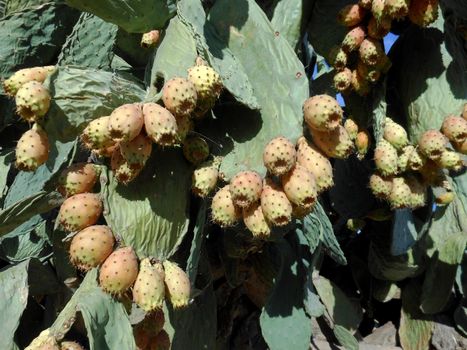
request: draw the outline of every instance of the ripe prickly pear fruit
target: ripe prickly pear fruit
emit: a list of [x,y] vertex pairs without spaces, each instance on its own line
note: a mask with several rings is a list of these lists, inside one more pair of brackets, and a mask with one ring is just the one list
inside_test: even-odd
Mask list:
[[398,173],[403,173],[407,171],[411,170],[409,164],[410,159],[415,150],[415,147],[411,145],[406,145],[408,146],[403,147],[400,154],[398,158]]
[[374,39],[382,40],[390,31],[392,22],[389,18],[384,18],[378,23],[374,17],[373,17],[369,19],[368,26],[367,25],[368,36]]
[[354,142],[357,150],[357,157],[360,161],[361,160],[365,157],[370,146],[370,136],[367,130],[362,130],[357,133],[357,136]]
[[306,100],[303,106],[304,119],[308,127],[315,130],[326,132],[337,129],[342,121],[343,115],[343,111],[336,99],[328,95],[317,95],[311,97]]
[[384,139],[390,143],[393,147],[400,151],[405,146],[408,144],[408,136],[406,131],[400,124],[396,123],[390,118],[385,118],[385,123],[384,127],[383,134]]
[[162,309],[165,296],[164,276],[159,273],[149,258],[146,258],[141,261],[138,275],[133,287],[133,300],[140,308],[147,312],[151,312],[157,309]]
[[379,79],[381,76],[381,72],[376,68],[378,67],[372,67],[365,64],[360,60],[359,59],[357,66],[357,72],[359,76],[367,80],[372,83],[376,83]]
[[310,130],[314,143],[329,157],[333,158],[344,159],[348,157],[352,153],[354,149],[354,145],[349,135],[343,126],[339,125],[337,129],[330,132],[323,132],[311,129]]
[[442,125],[441,130],[442,132],[450,141],[458,143],[464,142],[467,138],[467,120],[461,117],[451,115],[445,118]]
[[171,345],[170,340],[168,333],[164,330],[162,330],[153,338],[152,338],[149,350],[170,350]]
[[136,164],[130,165],[121,154],[120,147],[117,147],[113,152],[111,159],[111,168],[115,177],[119,183],[126,185],[135,179],[140,173],[143,167],[135,165]]
[[406,176],[406,182],[410,189],[410,208],[415,209],[422,207],[426,205],[427,195],[427,188],[417,177],[413,176]]
[[349,118],[348,117],[344,123],[344,127],[345,129],[348,133],[351,140],[355,140],[357,136],[358,132],[358,128],[359,129],[357,124],[353,119]]
[[115,141],[111,138],[109,127],[109,116],[104,116],[91,121],[86,127],[83,131],[80,137],[82,142],[87,149],[93,150],[97,150],[101,152],[106,149],[115,145]]
[[164,86],[163,89],[162,99],[165,106],[170,112],[176,116],[183,115],[188,115],[194,111],[197,103],[197,94],[196,89],[194,85],[191,81],[179,77],[175,77],[167,81]]
[[407,16],[409,11],[410,0],[385,0],[385,8],[387,16],[392,19],[401,19]]
[[176,309],[183,308],[189,305],[191,288],[189,279],[186,273],[176,264],[167,260],[163,262],[165,274],[165,280],[166,291],[168,294],[168,298],[175,310]]
[[428,130],[422,134],[418,142],[419,148],[422,153],[427,157],[433,160],[439,159],[444,151],[448,141],[446,137],[440,132],[436,130]]
[[426,27],[430,24],[436,21],[438,17],[438,0],[412,0],[410,4],[408,16],[411,21],[416,24],[422,27]]
[[412,193],[411,189],[408,184],[406,179],[403,177],[394,177],[392,183],[392,189],[388,199],[392,209],[396,209],[407,208],[411,207],[412,201]]
[[374,153],[374,159],[376,167],[380,173],[384,176],[395,175],[398,171],[398,156],[397,151],[390,143],[383,139],[377,143]]
[[217,191],[212,200],[211,206],[211,210],[212,220],[217,224],[223,228],[233,226],[239,219],[241,215],[241,211],[234,203],[232,199],[231,193],[229,189],[229,184]]
[[123,247],[115,250],[104,262],[100,269],[99,276],[99,284],[104,291],[113,295],[120,295],[130,288],[135,281],[138,275],[138,263],[136,255],[134,251],[131,247]]
[[60,350],[85,350],[81,345],[75,342],[71,341],[62,341],[60,345]]
[[459,143],[453,143],[453,145],[457,152],[458,152],[465,155],[466,153],[467,155],[467,140],[463,141],[465,142]]
[[185,139],[183,143],[183,153],[186,159],[191,163],[195,165],[200,164],[208,158],[210,153],[209,146],[205,139],[198,136],[192,136]]
[[417,147],[415,147],[409,158],[408,165],[409,169],[413,171],[417,171],[421,168],[422,168],[426,161],[425,155],[421,154],[421,153]]
[[198,166],[194,171],[192,177],[192,192],[196,195],[203,198],[208,196],[212,192],[216,186],[218,180],[219,174],[219,170],[220,160],[215,160],[213,161],[208,161]]
[[393,178],[391,177],[384,177],[377,174],[373,174],[370,176],[369,183],[369,187],[375,197],[382,199],[388,199],[390,194],[392,190],[392,182]]
[[130,141],[120,143],[120,150],[123,157],[131,167],[136,167],[138,168],[143,167],[151,155],[152,149],[152,141],[142,133]]
[[283,190],[276,184],[270,179],[266,179],[263,185],[263,190],[261,196],[261,205],[263,214],[267,220],[271,223],[276,226],[284,226],[288,224],[291,220],[292,214],[292,206],[289,200]]
[[21,69],[15,72],[10,78],[6,79],[3,83],[4,90],[7,95],[11,96],[15,96],[20,88],[25,84],[31,81],[35,81],[41,83],[43,83],[49,75],[51,75],[55,70],[55,66],[46,66],[42,67],[37,67],[27,68]]
[[86,271],[103,263],[108,256],[112,253],[114,244],[115,242],[113,234],[110,228],[104,225],[94,225],[85,228],[73,237],[69,248],[70,260],[79,269]]
[[160,31],[158,30],[153,30],[143,34],[141,40],[140,44],[142,48],[148,49],[146,48],[156,47],[159,41],[160,37]]
[[296,152],[295,147],[287,138],[280,136],[271,140],[265,147],[263,153],[263,160],[264,164],[268,171],[274,175],[279,176],[283,175],[291,169],[295,163],[296,159]]
[[154,142],[162,146],[170,146],[177,143],[177,135],[178,129],[177,120],[169,110],[155,103],[145,103],[143,106],[144,126],[147,134]]
[[348,53],[355,51],[359,48],[364,39],[366,34],[365,29],[365,27],[361,26],[357,26],[349,31],[345,36],[343,40],[341,45],[343,50]]
[[373,16],[378,23],[382,21],[386,16],[387,15],[386,8],[386,0],[373,0],[372,2],[371,11],[373,15]]
[[359,56],[361,61],[365,64],[369,66],[376,66],[381,60],[384,55],[385,55],[384,48],[380,41],[370,38],[366,38],[361,44],[359,48]]
[[359,74],[357,70],[353,70],[352,73],[352,87],[355,92],[360,96],[365,96],[369,94],[370,92],[370,86],[368,80],[363,77]]
[[30,122],[36,122],[44,116],[49,110],[51,98],[48,90],[39,82],[35,81],[31,81],[24,84],[17,92],[15,97],[16,107],[16,111],[21,117],[23,119]]
[[192,67],[188,71],[188,79],[194,86],[199,100],[210,100],[218,98],[222,90],[223,85],[219,75],[214,69],[206,65],[201,65]]
[[283,189],[289,201],[299,207],[302,207],[306,209],[312,208],[315,204],[318,196],[318,187],[314,175],[305,168],[296,164],[286,175],[282,177],[282,183]]
[[362,22],[367,12],[365,9],[358,4],[349,4],[340,10],[337,17],[337,21],[342,25],[349,27],[352,27]]
[[342,71],[338,72],[334,75],[333,81],[335,89],[340,92],[346,92],[350,89],[351,85],[352,77],[352,72],[349,68],[344,68]]
[[58,190],[63,196],[68,197],[80,193],[91,192],[97,180],[99,172],[98,169],[95,165],[88,163],[77,163],[63,170],[59,178],[59,183]]
[[340,71],[346,68],[348,60],[348,56],[346,52],[339,46],[334,46],[330,51],[328,57],[328,58],[330,65],[334,67],[337,71]]
[[57,219],[63,228],[67,231],[79,231],[96,223],[102,212],[102,202],[98,194],[88,193],[80,193],[82,194],[77,194],[66,199],[61,206]]
[[139,103],[134,103],[132,104],[125,104],[113,110],[109,118],[108,126],[111,138],[117,142],[126,141],[130,141],[140,134],[143,127],[144,121],[142,109],[142,105]]
[[441,155],[441,157],[435,162],[440,166],[438,167],[444,168],[449,170],[460,171],[464,168],[464,166],[462,158],[460,154],[456,152],[448,150],[444,150]]
[[229,189],[231,194],[232,200],[238,207],[244,208],[249,206],[258,201],[260,198],[262,190],[262,180],[261,176],[257,173],[252,171],[243,171],[236,174],[231,180],[229,185]]
[[270,236],[271,232],[271,226],[264,216],[260,202],[258,202],[248,207],[243,209],[243,220],[246,227],[250,230],[254,237],[259,238],[266,238]]
[[334,183],[333,180],[333,171],[332,166],[329,160],[315,145],[308,141],[302,136],[298,141],[297,164],[307,169],[311,173],[313,174],[316,181],[317,188],[317,192],[320,193],[332,187]]
[[49,146],[47,134],[45,132],[37,123],[32,128],[24,133],[19,140],[16,149],[16,162],[15,164],[18,169],[24,171],[35,171],[36,169],[47,161],[49,152]]

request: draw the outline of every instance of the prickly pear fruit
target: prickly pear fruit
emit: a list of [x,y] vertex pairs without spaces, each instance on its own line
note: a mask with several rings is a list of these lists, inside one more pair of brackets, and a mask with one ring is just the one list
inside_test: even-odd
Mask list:
[[134,180],[140,173],[143,167],[142,166],[132,165],[129,164],[122,155],[119,146],[114,151],[111,158],[111,168],[115,177],[119,183],[126,185],[130,182]]
[[147,32],[142,35],[142,38],[140,43],[141,47],[146,48],[156,47],[159,41],[160,37],[160,31],[158,30],[154,30]]
[[263,190],[261,196],[261,205],[263,214],[267,220],[271,223],[276,226],[284,226],[288,224],[291,220],[292,214],[292,206],[289,200],[283,190],[276,184],[270,179],[266,179],[263,185]]
[[343,111],[336,99],[328,95],[316,95],[307,99],[303,105],[304,117],[306,123],[310,129],[326,132],[337,129],[342,121],[343,115]]
[[15,72],[10,78],[6,79],[3,83],[4,90],[7,95],[12,96],[16,95],[18,90],[25,84],[31,81],[35,81],[41,83],[45,81],[47,77],[55,71],[55,66],[45,66],[43,67],[34,67],[21,69]]
[[464,142],[467,138],[467,120],[461,117],[453,116],[452,115],[445,118],[442,125],[441,130],[442,132],[450,141],[458,143]]
[[231,179],[230,183],[229,188],[231,195],[232,200],[237,206],[242,208],[247,207],[258,201],[260,198],[262,190],[262,180],[261,176],[257,173],[252,171],[243,171],[238,173]]
[[193,173],[192,178],[192,192],[196,195],[203,198],[209,195],[213,191],[216,186],[218,180],[219,172],[219,160],[214,160],[203,163],[196,168]]
[[206,100],[217,99],[219,96],[223,86],[219,75],[214,69],[206,65],[201,65],[192,67],[188,71],[188,79],[194,86],[199,100]]
[[131,247],[121,247],[123,248],[116,249],[104,262],[100,269],[99,278],[99,283],[102,289],[108,293],[115,295],[119,295],[123,293],[131,287],[135,281],[138,275],[138,263],[136,255],[134,251]]
[[401,19],[406,16],[408,15],[409,10],[410,0],[385,0],[385,7],[386,13],[389,18],[396,19]]
[[412,155],[415,150],[415,147],[411,145],[406,145],[408,146],[403,147],[400,154],[398,158],[398,173],[402,173],[411,170],[409,166],[409,162]]
[[342,71],[338,72],[334,75],[333,81],[335,89],[340,92],[346,92],[350,89],[351,85],[352,77],[352,72],[349,68],[344,68]]
[[344,123],[344,127],[345,129],[348,133],[351,140],[355,140],[357,136],[358,130],[359,129],[358,126],[354,120],[350,118],[347,118]]
[[144,126],[147,134],[154,142],[162,146],[169,146],[174,145],[178,141],[177,138],[178,127],[176,119],[170,111],[163,107],[155,103],[145,103],[143,106]]
[[426,161],[426,159],[424,155],[420,152],[418,148],[414,148],[413,152],[412,152],[410,158],[409,156],[408,166],[410,170],[417,171],[421,168],[422,168]]
[[194,125],[192,119],[188,116],[178,116],[177,118],[176,116],[177,128],[176,143],[180,144],[184,142],[189,133],[194,129]]
[[386,10],[386,0],[372,0],[371,13],[372,11],[373,16],[378,23],[382,21],[386,16],[387,15]]
[[419,148],[422,153],[427,157],[433,160],[439,159],[444,151],[448,141],[446,137],[440,132],[436,130],[428,130],[422,134],[418,142]]
[[343,40],[341,45],[343,50],[348,53],[357,50],[360,46],[364,39],[366,34],[365,29],[363,26],[357,26],[349,31],[345,36]]
[[31,342],[29,346],[26,347],[25,350],[60,350],[60,349],[55,338],[51,333],[50,328],[48,328],[40,333],[38,337],[37,337]]
[[142,104],[137,103],[125,104],[113,110],[109,118],[108,128],[112,139],[117,142],[126,141],[130,141],[140,134],[144,123],[142,108]]
[[131,167],[136,167],[138,168],[144,166],[144,165],[151,155],[152,149],[152,144],[151,140],[142,133],[130,141],[120,143],[120,150],[123,157]]
[[78,231],[95,224],[99,218],[102,212],[102,202],[98,194],[88,193],[80,193],[82,194],[77,194],[66,199],[61,206],[58,216],[58,221],[65,230],[70,231]]
[[371,9],[372,1],[373,0],[359,0],[358,3],[360,6],[366,9]]
[[311,129],[310,130],[314,143],[329,157],[333,158],[344,159],[348,157],[354,150],[354,146],[352,141],[349,135],[343,126],[339,125],[337,129],[330,132],[323,132]]
[[463,141],[465,142],[459,143],[453,143],[453,145],[457,152],[458,152],[465,155],[466,153],[467,155],[467,140]]
[[456,152],[448,150],[444,150],[441,155],[440,158],[435,162],[440,166],[438,167],[444,168],[450,170],[458,171],[463,170],[464,166],[462,158],[460,154]]
[[454,192],[443,189],[439,189],[438,191],[434,191],[435,201],[438,206],[444,206],[449,204],[454,200],[456,196]]
[[362,130],[357,133],[357,136],[354,142],[357,150],[357,159],[362,160],[366,155],[370,145],[370,136],[367,130]]
[[252,205],[248,207],[243,209],[243,220],[245,225],[252,233],[254,237],[259,238],[266,238],[270,236],[271,232],[271,228],[270,224],[266,219],[263,214],[261,204],[257,202]]
[[150,258],[146,258],[141,261],[138,275],[133,287],[133,300],[140,308],[147,312],[151,312],[157,309],[162,309],[165,296],[165,291],[164,278],[154,266]]
[[389,142],[392,146],[398,150],[402,150],[402,148],[408,144],[408,136],[406,130],[400,125],[396,123],[390,118],[385,118],[385,122],[383,134],[384,139]]
[[375,197],[382,199],[388,199],[390,194],[392,190],[392,183],[393,178],[391,177],[383,177],[377,174],[373,174],[370,176],[369,183],[369,187]]
[[378,23],[374,17],[373,17],[369,19],[368,26],[367,25],[368,36],[374,39],[378,39],[379,40],[384,38],[390,31],[392,22],[389,18],[384,18]]
[[348,56],[346,52],[342,50],[343,49],[339,46],[334,46],[330,51],[328,57],[329,62],[331,66],[332,66],[338,71],[340,71],[346,68],[348,60]]
[[110,134],[109,125],[109,116],[104,116],[91,121],[86,127],[83,131],[80,137],[85,147],[91,150],[103,150],[114,145],[115,143]]
[[406,179],[403,177],[394,177],[392,183],[392,189],[388,199],[392,209],[396,209],[407,208],[411,207],[412,200],[412,196],[411,189],[408,184]]
[[186,273],[176,264],[167,260],[163,262],[165,274],[165,280],[166,292],[168,293],[168,297],[174,309],[183,308],[188,306],[190,298],[191,287],[190,286],[190,282]]
[[305,168],[296,164],[286,175],[282,177],[282,183],[283,189],[289,201],[299,207],[302,207],[306,209],[313,207],[316,202],[318,195],[318,187],[314,175]]
[[410,208],[414,209],[422,207],[426,205],[427,195],[427,189],[425,185],[414,176],[406,176],[406,182],[410,189]]
[[367,80],[372,83],[376,83],[379,79],[381,75],[381,72],[375,67],[369,66],[365,64],[360,60],[359,59],[357,66],[357,72],[359,76]]
[[438,0],[412,0],[410,4],[408,16],[411,21],[416,24],[422,27],[426,27],[430,24],[434,22],[438,17]]
[[48,138],[46,133],[39,125],[35,124],[32,128],[24,133],[19,140],[16,149],[16,166],[19,170],[28,171],[35,171],[40,166],[46,162],[48,158],[49,148]]
[[239,219],[241,215],[241,211],[234,203],[232,199],[231,193],[229,189],[229,184],[217,191],[212,200],[211,206],[211,210],[212,220],[220,226],[224,228],[233,226]]
[[390,143],[383,139],[377,143],[374,153],[374,159],[376,167],[380,173],[384,176],[395,175],[398,171],[398,156],[397,151]]
[[284,137],[280,136],[273,139],[265,146],[263,153],[263,160],[264,164],[268,171],[274,175],[279,176],[283,175],[291,169],[295,163],[296,159],[296,152],[295,147],[289,140]]
[[359,95],[361,96],[365,96],[369,94],[370,90],[370,86],[368,80],[364,77],[361,76],[356,69],[352,71],[352,87],[355,92]]
[[60,345],[60,350],[85,350],[81,345],[75,342],[71,341],[62,341]]
[[31,122],[35,122],[42,118],[49,110],[51,98],[49,91],[39,82],[35,81],[31,81],[24,84],[17,92],[15,97],[16,107],[16,112],[25,120]]
[[461,116],[464,120],[467,120],[467,103],[465,103],[463,107],[463,108]]
[[69,250],[71,262],[79,269],[86,271],[103,263],[108,256],[112,253],[114,244],[115,242],[113,234],[110,228],[104,225],[94,225],[85,228],[73,237]]
[[334,183],[333,180],[333,171],[332,166],[329,160],[315,145],[308,141],[302,136],[298,141],[297,164],[305,168],[314,175],[316,182],[318,194],[332,187]]
[[170,350],[171,345],[170,340],[168,333],[164,330],[161,330],[151,341],[150,347],[149,350]]
[[361,61],[365,64],[369,66],[374,66],[378,64],[383,56],[385,55],[384,48],[380,41],[370,38],[366,38],[361,44],[359,48],[359,56]]
[[192,82],[180,77],[176,77],[171,79],[166,82],[163,88],[163,92],[162,99],[165,106],[168,110],[176,116],[183,115],[188,115],[193,112],[196,106],[197,100],[197,95],[195,86]]
[[192,136],[187,138],[186,138],[183,144],[183,153],[186,159],[193,164],[196,165],[200,164],[208,158],[210,153],[209,146],[205,139],[198,136]]
[[343,8],[339,11],[337,19],[340,24],[348,27],[352,27],[362,22],[365,16],[367,11],[362,7],[358,4],[349,4]]
[[89,163],[77,163],[63,170],[59,178],[59,183],[58,190],[63,196],[68,197],[79,193],[90,192],[96,183],[98,176],[97,166]]

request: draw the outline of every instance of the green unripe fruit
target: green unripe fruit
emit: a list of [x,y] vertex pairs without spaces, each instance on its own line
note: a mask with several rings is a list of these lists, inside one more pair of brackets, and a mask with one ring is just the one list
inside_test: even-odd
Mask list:
[[200,164],[208,158],[210,153],[209,146],[205,139],[198,136],[192,136],[187,138],[186,138],[183,144],[183,153],[186,159],[191,163],[195,165]]

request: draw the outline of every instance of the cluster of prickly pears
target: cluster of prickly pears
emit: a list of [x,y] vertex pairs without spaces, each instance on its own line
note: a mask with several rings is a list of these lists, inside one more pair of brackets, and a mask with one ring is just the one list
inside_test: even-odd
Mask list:
[[436,20],[438,12],[438,0],[365,0],[354,4],[350,4],[341,9],[337,19],[340,24],[347,27],[348,31],[340,46],[335,46],[329,54],[329,61],[336,71],[334,78],[334,87],[340,92],[346,94],[354,91],[361,96],[365,96],[370,92],[371,86],[379,80],[382,74],[386,74],[391,64],[385,53],[382,39],[389,33],[393,20],[400,20],[407,17],[415,24],[425,27]]
[[133,332],[137,349],[138,350],[170,350],[170,339],[168,333],[162,328],[164,327],[165,319],[163,312],[160,309],[151,313],[146,314],[145,318],[133,328]]

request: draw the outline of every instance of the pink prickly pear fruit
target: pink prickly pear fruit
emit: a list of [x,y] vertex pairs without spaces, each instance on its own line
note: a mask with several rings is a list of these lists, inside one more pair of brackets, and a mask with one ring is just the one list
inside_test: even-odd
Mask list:
[[422,153],[427,157],[433,160],[436,160],[440,158],[447,145],[448,139],[440,132],[436,130],[428,130],[422,134],[418,142],[419,148]]
[[465,155],[466,153],[467,155],[467,140],[463,141],[465,142],[459,143],[453,143],[453,145],[457,152],[458,152]]
[[385,123],[384,127],[383,134],[384,139],[390,143],[393,147],[400,151],[404,147],[408,144],[408,136],[406,131],[400,124],[396,123],[390,118],[385,118]]
[[410,189],[410,208],[415,209],[422,207],[426,205],[427,197],[427,187],[415,176],[411,175],[406,177],[406,182]]
[[82,270],[87,271],[102,264],[108,256],[112,253],[114,244],[115,242],[113,234],[110,228],[104,225],[95,225],[84,228],[73,237],[69,250],[70,258],[71,262],[78,268]]
[[10,78],[6,79],[3,83],[3,87],[6,94],[10,96],[15,96],[20,88],[27,83],[31,81],[35,81],[41,83],[43,83],[49,75],[51,75],[55,70],[55,66],[46,66],[42,67],[37,67],[27,68],[21,69],[15,72]]
[[46,132],[36,123],[32,128],[24,133],[19,140],[16,149],[16,162],[15,164],[18,169],[24,171],[35,171],[36,169],[47,161],[49,152],[49,144]]
[[286,175],[282,177],[282,183],[283,189],[289,201],[299,207],[302,207],[306,209],[312,208],[316,203],[318,195],[318,187],[314,175],[305,168],[296,164]]
[[343,118],[343,111],[336,99],[328,95],[317,95],[311,97],[306,100],[303,106],[304,119],[309,129],[327,132],[337,129],[341,123]]
[[178,129],[177,120],[169,110],[155,103],[145,103],[143,107],[144,127],[149,138],[156,143],[162,146],[171,146],[177,143],[177,137]]
[[372,0],[371,12],[378,23],[382,21],[387,15],[386,0]]
[[140,173],[143,167],[142,166],[138,166],[134,164],[132,165],[128,163],[122,155],[119,146],[113,152],[111,159],[111,168],[115,177],[119,183],[126,185],[135,179]]
[[353,89],[358,95],[363,96],[367,96],[370,92],[370,86],[368,80],[363,77],[359,74],[357,70],[353,70],[352,73],[352,87]]
[[248,207],[243,209],[243,220],[245,225],[256,238],[264,239],[269,237],[271,233],[271,225],[266,219],[263,213],[261,204],[258,202]]
[[373,0],[359,0],[358,2],[359,6],[361,6],[363,8],[367,9],[371,9],[372,1]]
[[146,49],[149,48],[156,47],[159,42],[160,36],[160,31],[158,30],[153,30],[143,34],[140,43],[141,47]]
[[467,120],[461,117],[451,115],[445,118],[442,125],[441,130],[442,132],[450,141],[458,143],[464,142],[467,138]]
[[292,168],[296,161],[296,153],[295,146],[285,137],[280,136],[271,140],[265,147],[263,153],[263,162],[265,166],[272,175],[280,176],[288,172]]
[[385,177],[381,176],[378,174],[373,174],[370,176],[369,183],[369,187],[374,196],[381,199],[387,200],[392,190],[393,181],[393,177]]
[[147,312],[151,312],[157,309],[162,309],[165,296],[164,276],[160,274],[149,258],[146,258],[141,261],[138,275],[133,287],[133,300],[140,308]]
[[97,166],[93,164],[87,163],[77,163],[63,170],[60,176],[58,181],[59,183],[58,190],[63,196],[68,197],[80,193],[91,192],[97,180],[99,173]]
[[190,81],[180,77],[176,77],[171,79],[166,82],[163,88],[162,95],[162,99],[165,106],[168,110],[176,116],[183,115],[188,115],[194,111],[196,107],[197,101],[197,93],[194,84]]
[[374,159],[377,170],[384,176],[388,176],[397,174],[398,170],[398,156],[397,151],[390,143],[383,139],[377,143],[374,153]]
[[442,153],[439,159],[435,161],[441,169],[442,168],[450,170],[459,171],[461,171],[464,167],[464,163],[460,154],[456,152],[445,149]]
[[136,280],[138,273],[138,263],[136,255],[134,251],[131,247],[123,247],[115,250],[104,262],[100,269],[99,276],[99,283],[102,289],[106,292],[113,295],[121,295],[131,287]]
[[60,350],[85,350],[81,345],[75,342],[71,341],[62,341],[60,345]]
[[426,27],[432,23],[435,22],[438,17],[438,0],[412,0],[410,4],[408,16],[411,21],[421,27]]
[[355,51],[358,49],[365,38],[366,34],[365,27],[361,26],[357,26],[349,31],[345,36],[342,42],[341,46],[344,51],[348,53]]
[[209,101],[213,99],[217,99],[222,91],[223,85],[219,75],[214,69],[206,65],[197,65],[188,69],[188,79],[194,86],[199,100]]
[[170,350],[171,346],[170,339],[168,334],[165,330],[161,330],[151,341],[149,350]]
[[241,212],[239,208],[234,204],[228,184],[216,192],[212,200],[211,206],[211,210],[212,220],[217,224],[223,228],[233,226],[239,220],[241,216]]
[[382,39],[390,32],[392,23],[390,19],[388,18],[382,18],[379,24],[373,16],[369,21],[367,26],[368,36],[374,39],[380,40]]
[[238,173],[232,178],[230,182],[229,189],[231,194],[232,200],[238,207],[244,208],[249,206],[258,201],[260,198],[262,190],[262,180],[261,176],[257,173],[252,171],[243,171]]
[[344,125],[345,130],[347,131],[351,140],[355,140],[357,136],[359,128],[357,124],[353,119],[349,117],[345,120]]
[[376,67],[369,66],[365,64],[360,60],[359,59],[357,66],[357,72],[359,76],[363,78],[372,83],[376,83],[379,79],[381,76],[381,71]]
[[413,171],[417,171],[421,169],[424,165],[426,161],[426,157],[421,153],[417,147],[415,147],[409,158],[408,163],[408,167]]
[[42,118],[49,110],[51,98],[48,90],[39,82],[35,81],[31,81],[24,84],[17,92],[15,97],[16,107],[16,111],[20,116],[23,119],[30,122],[36,122]]
[[58,216],[58,220],[62,227],[67,231],[79,231],[85,229],[85,228],[95,224],[99,218],[102,212],[102,202],[98,194],[88,193],[81,193],[72,196],[66,199],[61,206]]
[[352,72],[349,68],[344,68],[342,71],[338,72],[334,75],[333,81],[335,89],[340,92],[343,93],[348,92],[351,87],[352,76]]
[[410,0],[385,0],[385,7],[387,16],[392,19],[401,19],[407,16],[409,11]]
[[184,142],[190,132],[194,129],[194,125],[192,119],[188,116],[178,116],[177,118],[176,116],[177,128],[176,143],[179,144]]
[[288,224],[291,220],[292,216],[292,205],[286,195],[284,191],[276,184],[270,179],[266,179],[263,185],[263,190],[261,196],[261,205],[263,214],[266,219],[272,224],[276,226],[284,226]]
[[132,140],[139,135],[143,127],[144,121],[141,103],[134,103],[132,104],[125,104],[113,110],[109,118],[108,126],[111,138],[117,142],[123,141],[127,142]]
[[354,149],[354,145],[348,133],[343,126],[339,125],[337,129],[330,132],[323,132],[311,129],[310,130],[313,140],[320,150],[324,152],[328,157],[333,158],[344,159],[348,157],[352,153]]
[[192,192],[196,195],[202,198],[207,197],[214,189],[216,187],[219,175],[219,170],[220,160],[216,160],[212,161],[208,161],[198,166],[194,171],[192,177]]
[[367,130],[360,130],[357,134],[356,138],[354,142],[357,150],[357,157],[360,161],[361,160],[365,157],[367,153],[371,143],[370,138],[370,136]]
[[167,260],[163,262],[165,274],[165,279],[166,293],[168,294],[168,298],[174,309],[178,309],[187,307],[189,305],[191,289],[190,282],[188,277],[184,270],[182,269],[176,264]]
[[210,153],[209,146],[207,142],[204,138],[197,136],[191,136],[186,138],[183,144],[183,153],[186,160],[195,165],[200,164],[208,158]]
[[385,56],[384,48],[380,41],[370,38],[366,38],[361,44],[359,48],[359,57],[361,61],[365,64],[369,66],[374,66],[378,64],[381,60],[383,56]]
[[141,133],[132,140],[130,141],[120,143],[120,150],[123,157],[131,167],[136,167],[138,168],[143,167],[151,155],[152,149],[152,142],[145,134]]
[[333,178],[333,171],[332,166],[329,160],[313,143],[309,142],[303,137],[298,140],[297,163],[298,164],[303,167],[313,174],[316,181],[317,188],[317,192],[320,193],[330,188],[334,185]]
[[349,4],[340,10],[337,17],[337,20],[339,24],[349,27],[355,26],[363,21],[367,12],[365,8],[362,7],[358,4]]
[[337,71],[341,71],[345,69],[347,65],[348,61],[348,56],[346,52],[339,46],[334,46],[330,51],[328,57],[328,58],[330,65],[334,67]]
[[97,150],[101,151],[107,148],[115,145],[115,141],[112,139],[109,128],[109,116],[105,116],[92,120],[86,127],[83,131],[80,137],[82,142],[87,149],[93,150]]
[[407,208],[411,207],[412,201],[412,192],[410,187],[407,181],[404,177],[394,177],[392,183],[392,189],[388,199],[392,209],[396,209]]

